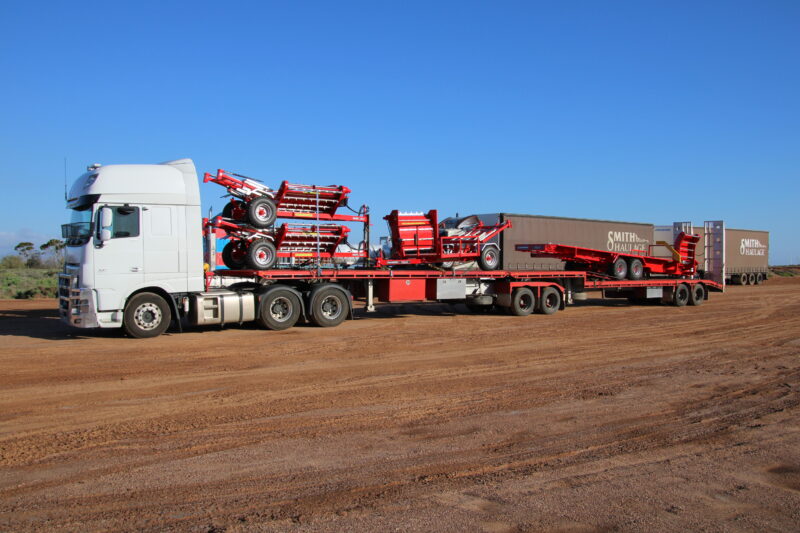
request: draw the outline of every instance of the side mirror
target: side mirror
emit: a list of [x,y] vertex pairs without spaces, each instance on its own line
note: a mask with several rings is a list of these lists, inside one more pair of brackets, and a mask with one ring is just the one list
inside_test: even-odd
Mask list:
[[113,213],[112,208],[105,206],[100,209],[98,218],[99,224],[97,235],[98,240],[102,243],[111,239],[111,231],[110,229],[113,223]]

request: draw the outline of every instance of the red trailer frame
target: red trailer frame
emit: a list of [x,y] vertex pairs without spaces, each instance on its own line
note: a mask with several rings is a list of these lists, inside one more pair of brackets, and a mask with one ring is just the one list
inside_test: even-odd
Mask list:
[[[510,221],[488,227],[481,222],[469,228],[465,234],[451,236],[441,235],[437,210],[432,210],[425,214],[403,214],[395,210],[383,218],[388,221],[392,243],[392,255],[388,259],[382,256],[377,259],[377,266],[387,266],[399,264],[417,265],[469,261],[479,259],[490,240],[512,225]],[[492,259],[499,259],[499,248],[497,248],[497,257]]]
[[701,237],[697,235],[690,235],[682,232],[676,238],[674,246],[667,246],[673,254],[673,258],[665,258],[646,255],[643,250],[634,250],[630,253],[614,252],[561,244],[519,244],[514,248],[518,251],[529,252],[532,257],[540,256],[559,259],[591,272],[600,273],[607,272],[613,277],[620,279],[627,277],[633,280],[641,279],[650,274],[657,274],[684,277],[691,277],[697,274],[696,245]]
[[275,204],[277,218],[306,219],[329,221],[369,222],[365,205],[355,215],[335,213],[339,208],[346,205],[351,189],[345,186],[324,186],[297,184],[284,180],[276,191],[253,179],[220,169],[215,174],[205,173],[203,181],[216,183],[226,188],[231,197],[231,218],[239,222],[247,220],[247,209],[246,204],[258,198],[267,198]]

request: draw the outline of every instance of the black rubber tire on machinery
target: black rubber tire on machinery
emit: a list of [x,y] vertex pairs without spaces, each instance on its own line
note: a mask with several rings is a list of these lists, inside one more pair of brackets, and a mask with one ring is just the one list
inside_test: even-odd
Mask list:
[[705,299],[705,289],[702,284],[698,283],[690,286],[690,296],[689,301],[690,305],[695,306],[701,306]]
[[536,298],[533,291],[529,288],[525,287],[521,287],[513,290],[511,297],[511,305],[508,309],[510,314],[516,316],[526,316],[531,314],[535,310],[536,304]]
[[628,279],[633,280],[641,280],[644,276],[644,270],[643,263],[640,259],[636,258],[632,258],[628,265],[628,271],[627,275]]
[[237,249],[245,245],[239,241],[230,241],[223,247],[222,254],[223,263],[230,269],[235,270],[240,270],[246,265],[246,251]]
[[314,293],[310,311],[311,322],[320,327],[333,327],[342,323],[347,317],[349,309],[348,297],[342,290],[336,287],[325,287]]
[[621,280],[626,279],[628,272],[628,267],[627,263],[625,259],[620,257],[614,261],[609,270],[609,274],[616,279]]
[[257,198],[247,203],[247,217],[250,224],[255,227],[260,228],[266,228],[274,224],[277,217],[277,210],[274,202],[267,198]]
[[549,315],[554,313],[560,309],[561,305],[561,295],[559,291],[553,287],[544,287],[542,290],[537,306],[538,313]]
[[478,261],[478,265],[481,270],[488,271],[496,270],[499,266],[500,262],[500,252],[498,247],[493,245],[487,245],[482,248]]
[[752,272],[748,274],[748,284],[751,285],[755,285],[756,283],[756,278],[755,273],[752,273]]
[[259,315],[257,319],[260,325],[271,330],[285,330],[295,325],[301,316],[301,302],[295,293],[287,289],[275,289],[260,297]]
[[255,270],[267,270],[273,267],[277,261],[277,254],[275,246],[272,242],[266,239],[259,239],[252,241],[247,250],[246,259],[246,265]]
[[760,272],[756,274],[756,279],[755,281],[756,285],[759,285],[763,283],[765,279],[763,273]]
[[130,336],[136,338],[150,338],[159,336],[168,328],[172,318],[172,314],[170,306],[160,295],[149,292],[143,292],[133,296],[126,304],[123,319],[123,329]]
[[690,297],[690,291],[689,287],[685,284],[681,283],[675,288],[673,296],[673,305],[680,307],[686,306],[689,301]]

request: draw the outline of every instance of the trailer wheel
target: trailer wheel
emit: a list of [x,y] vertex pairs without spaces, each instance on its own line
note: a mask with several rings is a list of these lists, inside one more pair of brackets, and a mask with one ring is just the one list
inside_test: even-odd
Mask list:
[[249,202],[247,209],[247,214],[250,224],[258,228],[265,228],[271,226],[275,221],[277,217],[277,212],[276,207],[273,201],[267,198],[257,198]]
[[698,306],[702,304],[705,299],[705,289],[702,284],[693,284],[690,290],[690,296],[689,303],[694,306]]
[[681,307],[685,306],[689,302],[690,296],[690,290],[686,284],[679,284],[674,291],[673,298],[673,302],[675,306]]
[[616,279],[621,280],[626,278],[628,273],[628,267],[627,263],[624,258],[620,257],[611,265],[609,274]]
[[751,285],[755,285],[756,281],[756,278],[755,273],[749,273],[748,276],[748,284]]
[[277,256],[276,249],[273,243],[266,239],[259,239],[252,242],[248,248],[246,258],[248,266],[256,270],[264,270],[272,268],[277,261]]
[[546,287],[542,290],[538,305],[538,311],[543,314],[548,315],[552,314],[559,310],[561,303],[561,295],[559,291],[553,287]]
[[224,247],[222,253],[222,258],[224,265],[233,270],[241,270],[246,264],[247,251],[243,242],[239,241],[229,241]]
[[126,304],[123,319],[123,329],[130,336],[136,338],[146,338],[157,337],[167,329],[171,320],[171,309],[167,302],[158,294],[147,292],[143,292],[132,297]]
[[481,270],[487,271],[496,270],[500,263],[500,252],[498,247],[494,245],[487,245],[482,248],[481,253],[478,259],[478,264]]
[[510,314],[517,316],[525,316],[529,315],[534,311],[536,304],[536,299],[532,290],[526,287],[522,287],[514,290],[512,294],[511,306],[509,308]]
[[747,285],[748,283],[748,275],[746,274],[740,274],[739,277],[739,281],[738,283],[743,286]]
[[762,273],[757,273],[755,283],[758,285],[764,282],[764,274]]
[[264,327],[271,330],[282,330],[287,329],[295,325],[301,314],[301,304],[297,296],[291,291],[287,289],[275,289],[262,296],[261,298],[258,322]]
[[644,275],[644,270],[643,263],[640,259],[632,258],[628,266],[628,279],[633,280],[641,280]]
[[223,217],[240,221],[244,220],[246,216],[246,211],[243,203],[239,201],[229,202],[223,207],[222,214]]
[[348,304],[347,297],[343,291],[335,287],[327,287],[321,289],[314,294],[311,306],[311,321],[316,325],[322,327],[333,327],[339,325],[347,318],[348,310]]

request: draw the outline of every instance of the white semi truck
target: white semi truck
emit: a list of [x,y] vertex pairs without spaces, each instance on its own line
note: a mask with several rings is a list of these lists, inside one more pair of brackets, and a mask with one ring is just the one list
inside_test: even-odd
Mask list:
[[722,291],[721,284],[693,277],[627,280],[611,279],[580,271],[441,270],[428,267],[413,271],[405,265],[386,268],[337,268],[324,265],[320,253],[307,267],[264,270],[216,270],[214,232],[207,230],[208,244],[204,247],[199,185],[194,163],[188,158],[152,165],[92,165],[73,185],[66,201],[72,220],[61,227],[66,243],[66,265],[59,279],[59,309],[62,320],[79,328],[122,328],[133,337],[157,337],[174,322],[179,329],[185,321],[193,325],[237,323],[255,320],[268,329],[283,330],[303,319],[322,327],[336,326],[352,315],[353,293],[365,299],[367,310],[372,308],[374,290],[379,300],[389,302],[420,301],[461,302],[476,313],[501,308],[516,316],[555,313],[587,291],[609,291],[635,301],[652,297],[677,306],[701,304],[711,291]]

